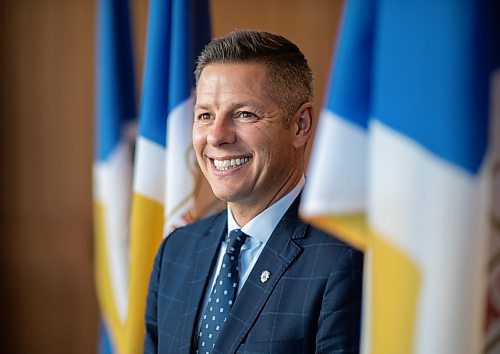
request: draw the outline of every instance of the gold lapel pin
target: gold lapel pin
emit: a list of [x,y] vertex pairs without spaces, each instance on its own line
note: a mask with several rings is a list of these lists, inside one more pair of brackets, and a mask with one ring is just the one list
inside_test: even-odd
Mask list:
[[270,278],[271,274],[269,271],[266,270],[261,273],[260,278],[261,282],[264,283]]

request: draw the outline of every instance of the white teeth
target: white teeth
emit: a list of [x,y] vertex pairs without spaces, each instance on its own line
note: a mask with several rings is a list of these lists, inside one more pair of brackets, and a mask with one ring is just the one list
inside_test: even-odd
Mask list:
[[238,166],[246,163],[250,160],[249,156],[244,158],[240,158],[223,160],[218,160],[214,159],[214,163],[215,167],[219,170],[225,170],[237,167]]

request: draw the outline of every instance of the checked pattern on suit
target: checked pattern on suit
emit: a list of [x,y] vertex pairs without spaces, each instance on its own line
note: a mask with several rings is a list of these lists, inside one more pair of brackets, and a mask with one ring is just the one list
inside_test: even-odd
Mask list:
[[[358,354],[361,311],[363,254],[341,241],[305,223],[297,217],[298,199],[280,222],[259,257],[232,307],[212,352],[217,354],[270,353],[329,353]],[[151,279],[146,312],[146,333],[144,353],[189,354],[197,350],[199,331],[197,319],[202,321],[204,309],[200,309],[213,265],[217,259],[220,243],[227,233],[227,214],[225,211],[204,220],[176,230],[164,241],[156,257]],[[261,275],[265,270],[272,274],[267,281],[262,282]]]
[[227,248],[223,258],[220,270],[210,296],[204,313],[202,319],[198,342],[198,354],[210,354],[214,347],[219,333],[226,320],[233,303],[235,300],[238,287],[239,277],[239,272],[238,261],[242,245],[244,245],[247,235],[238,229],[232,231],[228,238]]

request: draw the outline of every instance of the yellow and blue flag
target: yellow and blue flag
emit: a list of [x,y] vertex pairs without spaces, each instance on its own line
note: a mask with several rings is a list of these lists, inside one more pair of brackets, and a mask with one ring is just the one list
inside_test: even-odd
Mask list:
[[104,321],[104,334],[109,333],[112,339],[117,337],[119,328],[124,325],[127,315],[128,289],[128,237],[132,176],[132,166],[135,118],[136,114],[134,78],[128,0],[99,0],[98,5],[97,20],[96,101],[96,117],[95,160],[93,168],[95,242],[96,256],[95,264],[96,276],[96,285],[100,307]]
[[147,37],[143,87],[139,120],[139,135],[137,139],[134,170],[131,230],[131,242],[128,314],[126,331],[120,341],[120,353],[140,353],[142,349],[145,331],[144,324],[145,305],[150,274],[152,267],[154,256],[161,241],[173,227],[185,224],[184,216],[193,204],[198,175],[192,145],[191,133],[193,117],[194,66],[198,55],[211,38],[209,6],[207,0],[152,0],[150,4]]
[[[365,290],[363,318],[363,352],[376,354],[429,353],[452,354],[497,353],[500,347],[499,292],[494,280],[500,274],[499,207],[493,208],[493,193],[500,197],[500,145],[498,120],[500,115],[500,6],[492,1],[347,0],[342,27],[325,106],[322,111],[313,148],[301,210],[302,215],[318,226],[333,232],[365,251]],[[486,268],[489,257],[491,272],[498,274],[489,278],[490,317],[487,323],[484,319],[487,277]],[[496,233],[496,241],[488,254],[491,233]]]

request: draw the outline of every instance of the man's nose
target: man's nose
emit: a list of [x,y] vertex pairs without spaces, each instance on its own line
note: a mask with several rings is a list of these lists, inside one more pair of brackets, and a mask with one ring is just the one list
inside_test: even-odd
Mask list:
[[213,146],[219,146],[223,144],[230,144],[235,142],[235,127],[234,123],[230,117],[222,115],[216,116],[207,136],[207,143]]

